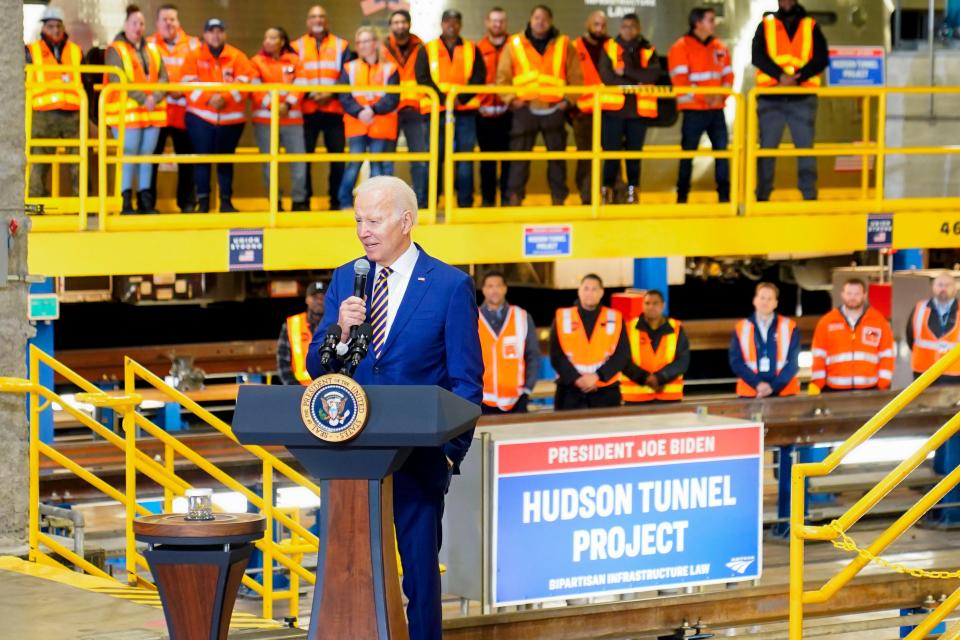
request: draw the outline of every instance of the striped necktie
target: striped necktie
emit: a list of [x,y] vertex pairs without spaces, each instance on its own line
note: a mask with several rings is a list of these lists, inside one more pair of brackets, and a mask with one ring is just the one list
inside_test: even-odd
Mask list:
[[375,357],[379,359],[385,344],[388,314],[388,277],[392,272],[391,268],[383,267],[380,272],[374,285],[370,316],[373,333],[373,348]]

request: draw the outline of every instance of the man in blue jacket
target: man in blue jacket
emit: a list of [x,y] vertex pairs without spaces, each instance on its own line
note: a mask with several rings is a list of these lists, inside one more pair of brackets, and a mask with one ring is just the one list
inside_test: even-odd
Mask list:
[[[354,197],[357,234],[370,264],[365,300],[353,295],[353,260],[335,270],[326,297],[326,313],[308,349],[307,369],[314,378],[322,373],[318,353],[329,326],[335,322],[342,328],[341,352],[349,341],[349,328],[368,321],[374,330],[369,352],[356,369],[354,379],[362,385],[438,385],[478,405],[482,401],[483,363],[479,339],[476,293],[470,276],[432,257],[412,241],[411,232],[417,221],[417,201],[413,189],[397,177],[379,176],[360,184]],[[438,448],[417,448],[393,476],[394,514],[399,550],[404,571],[403,590],[408,599],[407,615],[411,640],[440,640],[442,634],[439,561],[444,496],[471,443],[472,430]]]
[[796,395],[800,389],[798,377],[800,341],[799,332],[794,321],[776,313],[779,290],[773,283],[761,282],[756,287],[753,303],[756,313],[737,323],[729,348],[729,361],[732,371],[738,378],[736,390],[738,396],[764,398],[770,396],[781,396]]

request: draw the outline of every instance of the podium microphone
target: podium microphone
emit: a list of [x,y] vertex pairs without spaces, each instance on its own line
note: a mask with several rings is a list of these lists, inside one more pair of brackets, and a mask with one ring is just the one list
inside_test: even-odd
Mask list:
[[[367,278],[370,271],[370,263],[365,259],[362,258],[355,261],[354,266],[354,276],[353,297],[364,298],[366,291]],[[350,328],[350,339],[354,341],[357,337],[357,325]]]
[[372,327],[368,322],[355,327],[356,334],[351,343],[350,348],[344,360],[344,367],[343,371],[347,376],[352,377],[355,370],[359,363],[367,354],[370,342],[372,341]]
[[330,365],[336,354],[336,350],[342,336],[342,329],[338,324],[334,323],[328,327],[321,347],[319,351],[321,365],[326,372],[331,372]]

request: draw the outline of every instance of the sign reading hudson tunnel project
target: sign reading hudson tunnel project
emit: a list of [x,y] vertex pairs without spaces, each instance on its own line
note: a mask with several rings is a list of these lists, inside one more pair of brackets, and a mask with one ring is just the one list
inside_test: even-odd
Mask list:
[[495,444],[494,539],[493,604],[502,605],[757,579],[761,572],[762,494],[762,424],[655,431],[501,442]]

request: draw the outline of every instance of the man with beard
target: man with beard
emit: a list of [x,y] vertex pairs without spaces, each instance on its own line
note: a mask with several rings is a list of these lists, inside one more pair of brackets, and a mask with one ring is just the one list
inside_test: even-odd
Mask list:
[[[603,11],[598,10],[590,14],[585,24],[586,32],[574,41],[582,72],[584,85],[603,85],[598,71],[600,58],[604,53],[604,46],[609,39],[607,18]],[[593,145],[592,134],[593,110],[593,94],[581,94],[577,99],[577,108],[572,111],[572,124],[575,143],[578,151],[590,151]],[[576,168],[575,181],[583,205],[591,205],[591,162],[587,159],[578,159]]]
[[309,345],[325,311],[324,282],[313,282],[308,285],[305,297],[307,311],[288,317],[281,329],[277,345],[277,366],[282,383],[288,385],[308,385],[313,381],[306,367],[306,358]]
[[[423,41],[411,32],[411,15],[407,10],[399,9],[391,13],[389,20],[390,35],[384,43],[382,56],[397,66],[401,86],[412,87],[417,86],[415,63]],[[398,129],[405,139],[408,152],[421,153],[428,150],[427,130],[419,109],[420,95],[413,91],[409,93],[401,93],[398,115]],[[427,208],[427,166],[425,162],[411,162],[412,185],[420,208]]]
[[[477,123],[478,144],[481,151],[508,151],[510,147],[510,132],[512,117],[501,97],[495,94],[480,95],[479,117]],[[486,85],[495,85],[497,68],[500,56],[507,41],[507,13],[500,7],[495,7],[489,11],[485,21],[486,33],[477,43],[478,52],[483,56],[486,69]],[[481,161],[480,168],[481,196],[482,206],[487,207],[497,206],[498,183],[502,204],[506,204],[509,163],[501,162],[499,181],[497,176],[498,161]]]

